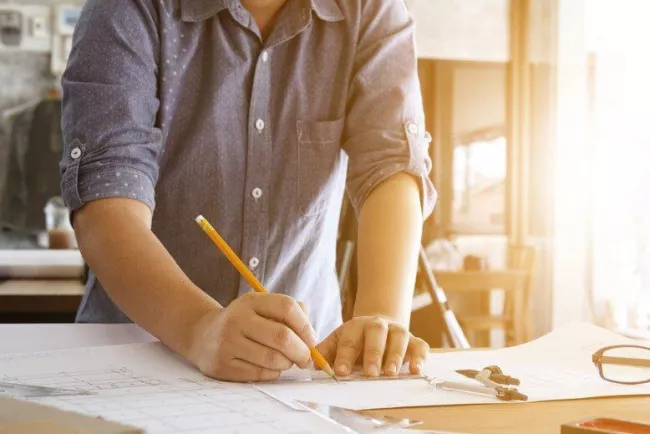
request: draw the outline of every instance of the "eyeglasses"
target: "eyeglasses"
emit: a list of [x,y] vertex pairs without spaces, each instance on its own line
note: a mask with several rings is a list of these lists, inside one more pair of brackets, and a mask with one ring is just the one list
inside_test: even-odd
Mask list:
[[592,360],[598,369],[601,378],[609,382],[627,385],[636,385],[650,383],[650,347],[630,345],[618,345],[616,346],[609,346],[601,349],[592,355]]

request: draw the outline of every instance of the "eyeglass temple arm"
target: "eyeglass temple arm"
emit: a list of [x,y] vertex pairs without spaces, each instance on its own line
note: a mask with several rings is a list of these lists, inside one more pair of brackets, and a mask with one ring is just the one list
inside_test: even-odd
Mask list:
[[642,359],[622,357],[602,356],[601,363],[606,364],[626,365],[631,366],[647,367],[650,368],[650,359]]

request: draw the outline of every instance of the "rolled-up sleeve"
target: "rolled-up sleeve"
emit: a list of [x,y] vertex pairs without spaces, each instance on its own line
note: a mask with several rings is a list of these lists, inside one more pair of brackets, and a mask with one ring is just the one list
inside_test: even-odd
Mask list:
[[155,186],[158,175],[158,159],[162,145],[161,132],[155,125],[159,105],[157,87],[159,42],[157,30],[157,19],[152,0],[89,0],[85,5],[74,35],[73,47],[63,80],[62,125],[65,147],[60,165],[62,194],[67,205],[73,211],[94,199],[121,197],[139,200],[153,210],[155,206]]
[[436,192],[430,179],[431,163],[428,151],[430,136],[425,129],[423,106],[417,69],[414,35],[414,24],[403,2],[398,0],[368,0],[363,3],[362,19],[357,47],[354,74],[351,85],[348,104],[343,147],[349,157],[347,191],[358,214],[364,202],[372,190],[379,184],[393,175],[402,172],[410,173],[419,180],[424,218],[428,217],[432,211],[436,200]]

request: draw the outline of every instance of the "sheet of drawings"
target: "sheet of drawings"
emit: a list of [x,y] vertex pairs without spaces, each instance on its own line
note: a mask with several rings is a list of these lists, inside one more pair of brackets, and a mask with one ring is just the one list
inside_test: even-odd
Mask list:
[[145,428],[148,433],[225,433],[320,433],[341,432],[339,427],[309,412],[298,412],[260,392],[250,385],[219,382],[205,378],[159,343],[96,347],[73,350],[0,356],[0,381],[86,391],[91,395],[55,396],[27,399],[40,403]]
[[[207,379],[159,343],[150,343],[37,353],[0,355],[0,381],[87,391],[92,395],[57,396],[29,398],[41,403],[142,427],[153,433],[187,432],[192,433],[226,432],[239,433],[303,433],[340,432],[340,428],[312,413],[299,412],[246,384],[233,384]],[[528,396],[530,401],[557,400],[617,395],[650,395],[650,385],[622,386],[604,382],[591,362],[591,354],[603,346],[631,342],[626,339],[602,329],[584,324],[577,324],[560,329],[549,335],[522,346],[499,350],[471,351],[431,355],[425,368],[426,374],[440,380],[471,381],[454,372],[458,369],[481,369],[489,365],[498,365],[508,374],[521,379],[520,391]],[[344,382],[322,381],[322,375],[293,369],[283,377],[296,380],[256,386],[272,395],[288,401],[294,399],[357,409],[442,405],[459,405],[501,402],[492,397],[434,388],[425,380],[415,379],[388,381],[356,381]],[[320,381],[308,381],[313,374]]]
[[[606,330],[586,323],[574,323],[558,329],[552,333],[536,340],[520,346],[496,350],[465,351],[430,355],[424,372],[433,379],[479,384],[456,373],[460,369],[480,370],[491,365],[498,365],[505,373],[521,380],[518,390],[527,395],[530,401],[562,400],[606,396],[629,395],[650,395],[650,384],[635,386],[618,385],[603,381],[592,362],[591,355],[604,346],[620,344],[638,343]],[[423,380],[399,380],[386,382],[360,382],[341,385],[332,383],[322,384],[304,382],[289,384],[262,386],[266,390],[281,397],[312,401],[354,409],[363,409],[444,405],[459,405],[493,403],[503,403],[493,397],[441,389],[435,389]]]

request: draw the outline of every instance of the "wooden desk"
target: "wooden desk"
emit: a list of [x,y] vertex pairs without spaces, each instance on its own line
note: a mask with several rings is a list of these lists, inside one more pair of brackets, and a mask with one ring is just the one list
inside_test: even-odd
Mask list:
[[461,406],[377,410],[370,413],[411,418],[426,421],[422,429],[444,430],[456,433],[475,434],[558,434],[562,424],[593,417],[609,417],[642,422],[650,424],[650,397],[631,397],[629,398],[610,398],[570,401],[560,401],[535,403]]
[[84,287],[80,280],[27,280],[17,279],[0,282],[0,313],[72,313],[76,312],[84,292]]
[[[650,424],[650,396],[642,397],[601,398],[581,400],[507,404],[434,407],[373,410],[366,413],[415,419],[425,421],[421,428],[467,434],[558,434],[562,424],[597,417],[607,417],[640,422]],[[445,352],[454,350],[442,349],[433,352]]]

